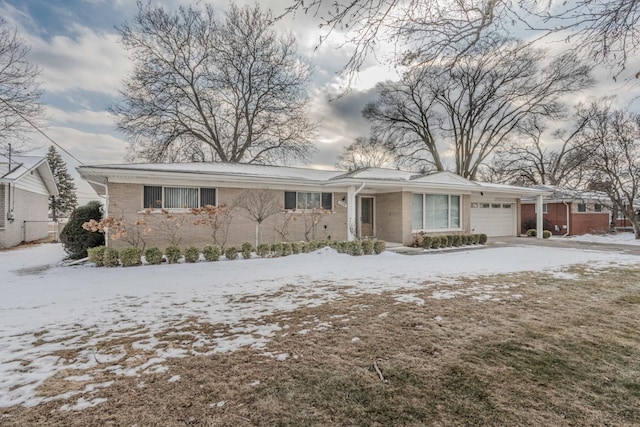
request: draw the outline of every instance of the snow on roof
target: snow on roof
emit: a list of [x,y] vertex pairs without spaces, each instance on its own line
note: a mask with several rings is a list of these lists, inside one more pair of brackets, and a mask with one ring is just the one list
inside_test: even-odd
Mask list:
[[335,177],[333,179],[351,178],[364,179],[390,180],[410,181],[416,174],[415,172],[411,172],[394,169],[378,168],[369,167],[349,172]]
[[[530,188],[551,192],[551,194],[547,199],[556,200],[607,200],[608,198],[607,194],[603,192],[587,190],[581,190],[549,185],[536,185]],[[523,201],[531,199],[523,199]]]
[[313,181],[324,181],[345,173],[342,171],[336,171],[290,167],[232,163],[209,162],[198,162],[194,163],[175,163],[153,164],[114,164],[80,167],[79,170],[89,168],[93,168],[146,171],[155,172],[169,172],[190,173],[219,175],[236,175],[252,177],[304,180]]
[[414,186],[448,186],[452,188],[464,187],[474,191],[485,189],[500,192],[508,192],[522,194],[540,194],[541,190],[508,185],[474,182],[447,171],[428,174],[419,174],[415,172],[392,169],[370,167],[348,172],[342,171],[279,166],[213,162],[200,162],[198,163],[176,163],[154,164],[143,163],[125,164],[112,164],[88,166],[82,166],[77,169],[84,178],[100,175],[104,177],[117,171],[128,172],[146,172],[159,173],[166,172],[211,175],[219,175],[229,177],[244,177],[254,179],[294,180],[320,184],[329,183],[338,183],[351,180],[366,180],[401,184],[410,183]]
[[9,158],[3,155],[0,155],[0,179],[11,180],[16,180],[36,167],[46,158],[37,156],[12,156],[11,158],[10,171],[9,168]]
[[514,185],[493,183],[481,182],[477,182],[478,185],[486,189],[491,190],[510,190],[515,192],[524,193],[536,194],[548,192],[548,190],[540,188],[532,187],[523,187]]

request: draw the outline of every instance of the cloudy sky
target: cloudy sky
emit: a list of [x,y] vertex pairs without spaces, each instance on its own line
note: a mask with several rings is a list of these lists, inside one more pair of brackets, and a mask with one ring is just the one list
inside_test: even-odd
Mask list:
[[[0,0],[0,15],[17,28],[21,36],[31,48],[30,59],[42,69],[41,78],[45,92],[43,100],[48,112],[48,125],[44,130],[53,139],[85,164],[116,163],[123,161],[127,144],[123,137],[116,131],[113,119],[107,108],[117,100],[119,84],[127,74],[130,64],[125,51],[119,43],[116,27],[133,17],[137,9],[135,0]],[[391,68],[371,62],[366,66],[348,94],[340,99],[331,101],[341,90],[343,83],[337,73],[348,60],[350,53],[349,48],[338,48],[341,41],[339,33],[330,42],[314,50],[320,33],[313,17],[300,14],[279,23],[283,31],[293,31],[298,41],[299,53],[307,57],[312,66],[313,80],[310,90],[314,97],[313,116],[320,121],[317,145],[318,150],[310,166],[315,167],[333,167],[340,151],[357,137],[368,134],[368,125],[359,114],[367,101],[373,99],[373,88],[376,82],[396,75]],[[637,86],[614,82],[609,71],[602,70],[597,74],[600,84],[593,91],[579,95],[580,100],[598,94],[619,94],[619,103],[626,105],[634,99]],[[31,154],[44,154],[50,143],[35,133],[29,136],[38,148]],[[282,11],[288,0],[263,0],[259,4],[273,9],[276,14]],[[82,203],[93,198],[90,187],[76,178]],[[165,0],[160,2],[170,10],[189,0]],[[226,0],[209,0],[212,5],[223,10],[230,3]],[[69,169],[75,168],[79,163],[65,155]]]

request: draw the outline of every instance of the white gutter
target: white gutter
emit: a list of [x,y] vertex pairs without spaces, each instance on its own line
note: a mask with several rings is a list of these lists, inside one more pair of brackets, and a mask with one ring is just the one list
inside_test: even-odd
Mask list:
[[566,205],[566,219],[567,225],[566,223],[567,229],[567,230],[565,234],[561,237],[566,237],[569,235],[570,231],[570,205],[568,204],[564,201],[561,202]]
[[[108,214],[109,204],[109,196],[108,187],[106,184],[84,178],[84,180],[90,183],[91,184],[100,186],[104,188],[105,189],[105,193],[104,197],[105,199],[105,203],[104,218],[107,218],[109,213]],[[105,239],[105,246],[108,246],[109,241],[108,236],[108,227],[105,227],[105,233],[104,231]]]

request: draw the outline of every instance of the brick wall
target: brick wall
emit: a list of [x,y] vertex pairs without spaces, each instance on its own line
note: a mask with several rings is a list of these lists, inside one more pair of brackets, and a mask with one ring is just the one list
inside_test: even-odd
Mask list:
[[404,193],[399,192],[393,193],[385,193],[376,195],[376,227],[377,237],[383,240],[393,242],[402,242],[405,229],[405,219],[403,215],[399,214],[400,209],[403,205],[404,197]]
[[[568,203],[570,212],[569,215],[569,235],[580,235],[590,233],[604,233],[609,231],[609,212],[593,212],[581,213],[577,212],[577,203]],[[544,228],[551,231],[555,235],[562,235],[566,234],[567,218],[567,206],[563,203],[547,203],[547,212],[543,215],[544,224]],[[528,227],[525,224],[529,221],[536,221],[535,204],[523,204],[521,207],[521,215],[522,233],[526,233]]]
[[[5,220],[4,226],[4,230],[0,230],[0,248],[12,247],[17,245],[24,241],[31,241],[43,239],[48,237],[48,197],[20,189],[12,190],[11,194],[12,198],[11,204],[14,209],[14,214],[15,220],[11,222]],[[6,218],[7,211],[11,206],[6,206],[3,214]]]
[[606,233],[610,230],[609,221],[609,213],[571,213],[570,234],[573,235]]
[[[116,217],[124,217],[129,224],[142,217],[151,231],[144,237],[147,247],[156,246],[163,249],[170,244],[166,217],[160,213],[141,214],[143,202],[143,185],[135,184],[121,184],[111,183],[109,187],[110,200],[109,214]],[[288,231],[286,235],[289,241],[298,241],[305,240],[305,232],[311,223],[311,217],[298,212],[288,214],[280,212],[266,219],[261,226],[261,242],[266,243],[280,242],[284,239],[275,229],[280,229],[288,219]],[[316,239],[346,240],[347,234],[347,209],[336,204],[347,194],[343,193],[333,193],[334,211],[321,216],[316,227]],[[177,234],[181,246],[195,245],[200,248],[213,242],[212,231],[209,226],[192,224],[196,218],[193,214],[187,212],[173,215],[181,225]],[[229,227],[226,246],[239,246],[244,242],[255,244],[256,234],[256,224],[240,209],[235,209],[232,214],[233,218]],[[218,204],[231,205],[234,200],[244,189],[218,188]],[[284,190],[271,190],[280,204],[284,207]],[[125,247],[129,244],[124,241],[111,239],[110,244],[117,248]]]

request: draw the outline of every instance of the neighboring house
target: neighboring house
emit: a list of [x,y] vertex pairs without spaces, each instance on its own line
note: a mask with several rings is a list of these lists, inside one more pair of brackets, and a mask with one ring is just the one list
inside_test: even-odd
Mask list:
[[[549,230],[555,235],[566,235],[571,236],[592,233],[605,233],[611,231],[611,216],[610,201],[605,193],[594,191],[582,191],[553,186],[538,185],[531,188],[547,191],[551,194],[544,199],[543,211],[544,228]],[[522,198],[522,219],[521,232],[525,234],[528,228],[535,228],[537,215],[535,201],[531,198]]]
[[23,242],[38,240],[48,237],[48,215],[49,197],[58,195],[54,178],[45,157],[27,156],[14,156],[10,158],[0,155],[0,249],[15,246]]
[[[315,237],[319,239],[350,240],[357,238],[376,238],[410,245],[416,233],[441,234],[485,233],[490,236],[518,236],[520,221],[520,200],[522,196],[542,197],[546,192],[537,189],[473,182],[449,172],[420,175],[410,172],[389,169],[367,168],[351,172],[242,164],[214,163],[181,163],[177,164],[121,164],[78,167],[78,172],[100,195],[107,196],[108,214],[131,223],[141,218],[151,232],[145,236],[147,246],[167,246],[168,227],[175,229],[161,212],[161,207],[173,214],[172,222],[182,221],[180,230],[181,244],[202,246],[213,241],[206,228],[194,225],[190,209],[206,204],[233,204],[234,199],[247,189],[263,189],[272,193],[280,205],[281,211],[267,219],[262,225],[262,241],[269,243],[283,240],[277,229],[282,230],[286,220],[288,225],[287,241],[304,240],[304,232],[317,220]],[[241,210],[235,210],[229,230],[228,245],[238,245],[245,241],[254,242],[256,226]],[[314,219],[310,214],[319,210],[325,213]],[[123,245],[121,241],[112,244]]]

